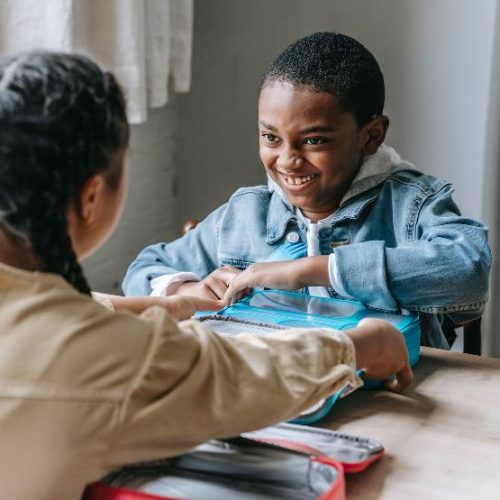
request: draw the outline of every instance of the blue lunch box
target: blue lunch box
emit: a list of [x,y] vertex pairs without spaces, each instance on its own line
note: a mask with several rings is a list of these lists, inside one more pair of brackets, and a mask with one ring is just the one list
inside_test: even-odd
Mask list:
[[[284,329],[294,327],[325,327],[341,330],[355,328],[362,318],[379,318],[387,321],[396,327],[404,336],[409,354],[409,360],[412,367],[418,362],[420,354],[420,325],[418,316],[414,313],[406,313],[398,314],[369,309],[358,301],[315,296],[297,292],[274,290],[256,290],[232,305],[215,313],[199,313],[196,319],[205,323],[206,326],[222,334],[235,334],[247,332],[263,335],[275,334]],[[326,416],[338,399],[350,392],[350,388],[346,386],[299,416],[293,423],[311,424]],[[364,378],[364,388],[376,388],[381,385],[381,381]]]

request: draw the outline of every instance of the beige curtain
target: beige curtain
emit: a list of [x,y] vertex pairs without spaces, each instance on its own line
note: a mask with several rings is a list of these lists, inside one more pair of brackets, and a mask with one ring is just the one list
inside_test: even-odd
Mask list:
[[0,53],[16,52],[38,48],[86,53],[92,56],[107,68],[115,73],[126,90],[129,108],[129,117],[132,124],[146,121],[148,108],[160,107],[168,101],[169,91],[186,92],[190,87],[193,11],[193,0],[0,0]]

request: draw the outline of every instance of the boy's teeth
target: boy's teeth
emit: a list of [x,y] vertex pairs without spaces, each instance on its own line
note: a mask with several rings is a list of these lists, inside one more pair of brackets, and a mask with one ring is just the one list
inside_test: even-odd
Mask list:
[[288,184],[299,185],[300,185],[312,179],[314,177],[311,175],[307,176],[305,176],[292,178],[287,176],[283,176],[285,180]]

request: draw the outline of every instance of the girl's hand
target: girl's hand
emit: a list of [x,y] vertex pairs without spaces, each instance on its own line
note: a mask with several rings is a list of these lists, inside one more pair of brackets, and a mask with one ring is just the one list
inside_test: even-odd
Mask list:
[[115,311],[125,310],[136,314],[140,314],[148,308],[154,306],[159,306],[164,308],[177,320],[182,320],[187,319],[195,314],[199,310],[213,311],[218,310],[224,307],[224,303],[218,300],[186,296],[155,297],[151,296],[139,297],[127,297],[98,293],[93,292],[93,297],[100,302],[106,301],[110,301]]
[[223,308],[224,306],[223,302],[219,300],[209,299],[192,296],[187,296],[176,295],[168,297],[161,297],[162,301],[161,305],[166,308],[169,313],[178,321],[188,319],[194,315],[197,311],[215,311]]
[[[403,390],[413,381],[413,374],[408,359],[408,354],[403,336],[394,326],[387,322],[379,319],[368,318],[360,321],[357,328],[347,332],[354,344],[356,352],[356,364],[358,369],[363,369],[368,377],[385,380],[385,387],[398,393]],[[388,378],[395,374],[395,378]]]

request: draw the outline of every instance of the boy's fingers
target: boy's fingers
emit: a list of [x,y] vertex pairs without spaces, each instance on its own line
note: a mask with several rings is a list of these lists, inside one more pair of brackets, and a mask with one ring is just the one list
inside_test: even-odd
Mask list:
[[224,267],[217,270],[213,273],[212,274],[217,279],[224,282],[226,285],[237,276],[242,272],[238,269],[230,266],[224,266]]
[[239,274],[229,281],[227,285],[227,289],[224,296],[224,301],[227,303],[232,299],[240,292],[245,289],[247,285],[243,279],[241,278],[242,274]]
[[208,276],[204,281],[206,287],[208,287],[217,299],[223,299],[225,295],[227,290],[228,284],[238,276],[238,273],[232,272],[230,269],[220,268]]
[[202,289],[202,294],[204,295],[196,295],[200,300],[219,301],[220,299],[213,291],[210,287],[205,284]]
[[226,283],[222,281],[214,280],[213,280],[209,283],[207,283],[207,285],[213,293],[218,301],[223,299],[225,295],[227,290]]
[[226,266],[217,270],[208,277],[206,278],[205,283],[209,287],[216,297],[218,299],[223,300],[226,294],[229,284],[240,274],[240,270],[236,268],[232,268],[228,266]]
[[251,288],[244,283],[240,283],[236,278],[230,282],[223,298],[224,304],[229,305],[239,300],[243,297],[251,292]]
[[222,270],[226,270],[232,273],[233,274],[239,274],[243,271],[241,269],[231,266],[228,265],[221,268]]
[[245,288],[238,292],[235,296],[233,300],[235,301],[239,301],[241,299],[245,296],[250,294],[252,290],[251,288],[247,287],[245,287]]
[[234,285],[230,283],[224,295],[223,300],[226,305],[228,305],[234,301],[239,291],[237,287]]

